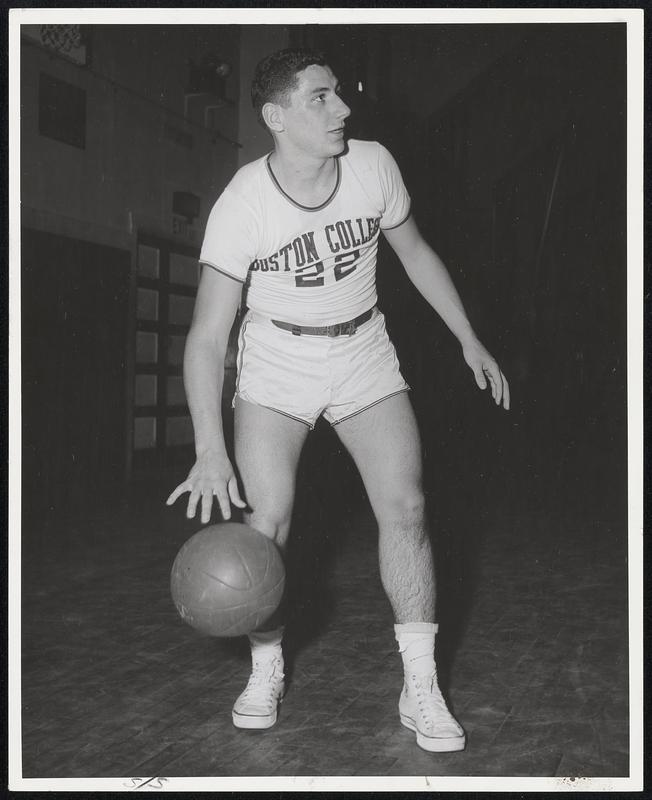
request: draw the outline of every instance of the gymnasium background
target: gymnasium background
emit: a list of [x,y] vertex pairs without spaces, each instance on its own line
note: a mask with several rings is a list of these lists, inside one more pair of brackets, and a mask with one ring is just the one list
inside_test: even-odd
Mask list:
[[[247,93],[253,67],[262,56],[285,45],[309,45],[328,53],[350,106],[349,136],[379,140],[393,152],[412,196],[414,215],[424,235],[448,265],[479,336],[499,361],[511,385],[512,411],[501,413],[477,389],[454,339],[412,288],[387,246],[380,251],[379,297],[408,380],[423,436],[426,485],[440,566],[441,617],[454,632],[447,645],[452,653],[473,610],[474,587],[481,576],[485,531],[516,525],[537,541],[577,536],[588,557],[600,541],[621,568],[610,620],[626,629],[627,463],[626,420],[626,95],[625,26],[620,24],[492,25],[193,26],[179,25],[24,26],[21,36],[23,572],[40,559],[56,566],[69,553],[107,535],[101,521],[133,509],[158,508],[193,463],[192,431],[181,380],[183,341],[191,318],[203,229],[212,204],[237,168],[271,149],[271,141],[255,120]],[[349,516],[366,502],[357,474],[327,425],[318,425],[302,461],[296,517],[310,522],[314,535],[297,533],[292,557],[303,568],[292,586],[306,619],[327,615],[328,562]],[[227,365],[225,412],[228,432],[235,365],[233,347]],[[621,638],[618,664],[626,685],[626,638]],[[183,508],[166,511],[184,531]]]

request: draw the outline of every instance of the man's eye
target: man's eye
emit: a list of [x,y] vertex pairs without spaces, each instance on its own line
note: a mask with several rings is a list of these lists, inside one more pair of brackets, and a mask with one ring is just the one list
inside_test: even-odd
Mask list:
[[325,94],[323,93],[316,96],[315,100],[320,102],[324,102],[325,98]]

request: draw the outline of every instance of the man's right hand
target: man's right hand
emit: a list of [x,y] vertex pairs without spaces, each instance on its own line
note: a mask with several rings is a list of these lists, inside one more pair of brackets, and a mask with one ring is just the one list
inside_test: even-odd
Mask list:
[[190,492],[186,516],[194,519],[198,503],[201,498],[201,522],[207,524],[210,520],[214,496],[216,497],[224,520],[231,519],[231,502],[240,508],[245,508],[247,504],[240,497],[237,481],[232,465],[226,455],[217,453],[213,451],[208,451],[199,455],[186,480],[178,486],[167,499],[166,504],[171,505],[185,492]]

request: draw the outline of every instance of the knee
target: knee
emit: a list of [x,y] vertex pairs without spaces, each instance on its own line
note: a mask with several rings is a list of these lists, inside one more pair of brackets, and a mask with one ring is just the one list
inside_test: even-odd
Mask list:
[[290,525],[290,515],[271,511],[254,511],[246,516],[246,523],[273,541],[282,551],[287,543]]
[[414,487],[403,491],[389,493],[385,495],[378,511],[379,521],[382,525],[384,521],[393,526],[400,525],[415,529],[421,529],[425,527],[426,512],[424,495],[420,488]]

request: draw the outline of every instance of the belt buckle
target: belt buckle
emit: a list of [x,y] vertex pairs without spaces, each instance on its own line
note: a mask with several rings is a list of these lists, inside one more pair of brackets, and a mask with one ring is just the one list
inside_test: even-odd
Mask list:
[[327,335],[330,337],[335,337],[341,335],[346,335],[350,336],[356,332],[356,327],[355,320],[351,320],[349,321],[335,324],[327,327]]

